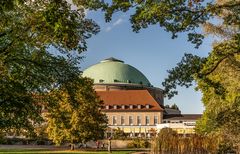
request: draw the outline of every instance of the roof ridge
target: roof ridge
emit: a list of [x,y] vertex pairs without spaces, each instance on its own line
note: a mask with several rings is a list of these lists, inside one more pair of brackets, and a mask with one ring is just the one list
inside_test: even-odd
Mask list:
[[108,57],[110,58],[107,58],[103,60],[99,61],[102,62],[109,62],[107,61],[115,62],[119,62],[124,63],[124,61],[118,59],[113,57]]
[[[96,91],[100,98],[101,99],[102,99],[105,105],[119,105],[123,104],[128,105],[133,104],[131,105],[136,105],[140,104],[141,105],[145,105],[149,104],[149,105],[153,106],[152,110],[156,110],[163,111],[163,109],[159,104],[153,97],[149,92],[150,91],[146,90],[142,89],[144,90],[127,90],[109,91]],[[118,97],[119,97],[119,99],[115,99]]]
[[160,105],[153,97],[149,92],[148,90],[148,96],[149,94],[154,101],[159,107],[160,109],[164,110]]

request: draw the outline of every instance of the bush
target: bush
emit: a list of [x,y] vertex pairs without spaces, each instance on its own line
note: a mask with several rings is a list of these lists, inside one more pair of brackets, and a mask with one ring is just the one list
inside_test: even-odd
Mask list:
[[[157,137],[154,139],[152,148],[152,152],[157,153],[176,153],[180,154],[191,153],[217,153],[218,147],[219,145],[218,136],[212,135],[201,135],[195,134],[188,137],[185,137],[180,135],[176,132],[170,128],[162,128]],[[223,149],[228,149],[226,145]],[[226,152],[225,150],[224,153]]]
[[225,153],[234,153],[234,150],[232,149],[234,149],[232,144],[229,142],[224,141],[220,143],[218,148],[218,152],[216,152],[220,154]]
[[125,134],[124,131],[119,128],[115,129],[113,131],[113,139],[119,139],[123,140],[127,138],[126,132]]
[[6,138],[2,136],[0,136],[0,144],[6,144],[7,142]]
[[42,140],[37,140],[36,143],[36,145],[46,145],[46,142],[48,141]]
[[136,138],[138,139],[133,139],[132,142],[131,142],[126,146],[129,148],[149,148],[150,146],[150,144],[148,140],[146,139],[142,139]]

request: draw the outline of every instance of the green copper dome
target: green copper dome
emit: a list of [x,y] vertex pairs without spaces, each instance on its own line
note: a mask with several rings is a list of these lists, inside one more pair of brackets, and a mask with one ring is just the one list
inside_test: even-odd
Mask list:
[[90,67],[86,69],[83,73],[83,74],[84,77],[88,77],[94,79],[94,83],[100,83],[105,84],[103,83],[110,84],[127,84],[125,83],[132,84],[138,84],[142,85],[149,86],[151,85],[147,78],[141,72],[135,68],[127,64],[123,64],[125,63],[122,61],[111,57],[111,58],[106,59],[97,64]]

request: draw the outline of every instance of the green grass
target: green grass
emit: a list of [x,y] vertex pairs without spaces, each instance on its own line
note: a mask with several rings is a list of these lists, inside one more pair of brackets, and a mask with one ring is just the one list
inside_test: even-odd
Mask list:
[[[108,152],[106,151],[73,151],[65,150],[59,151],[55,151],[43,149],[0,149],[0,153],[3,154],[21,154],[19,153],[26,154],[24,153],[29,154],[56,154],[54,153],[59,154],[69,154],[67,153],[72,154],[108,154]],[[133,151],[112,151],[112,154],[129,154],[135,152]]]

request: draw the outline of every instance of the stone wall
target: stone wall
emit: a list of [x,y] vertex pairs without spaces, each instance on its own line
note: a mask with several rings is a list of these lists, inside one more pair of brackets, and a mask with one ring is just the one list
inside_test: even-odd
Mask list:
[[[114,149],[123,149],[127,148],[128,144],[133,141],[131,140],[111,140],[111,147]],[[108,143],[108,140],[101,140],[97,142],[99,142],[99,148],[101,149],[104,142],[104,149],[107,149],[109,141]],[[92,141],[88,142],[87,143],[87,147],[92,148],[97,148],[97,146],[96,142]]]

